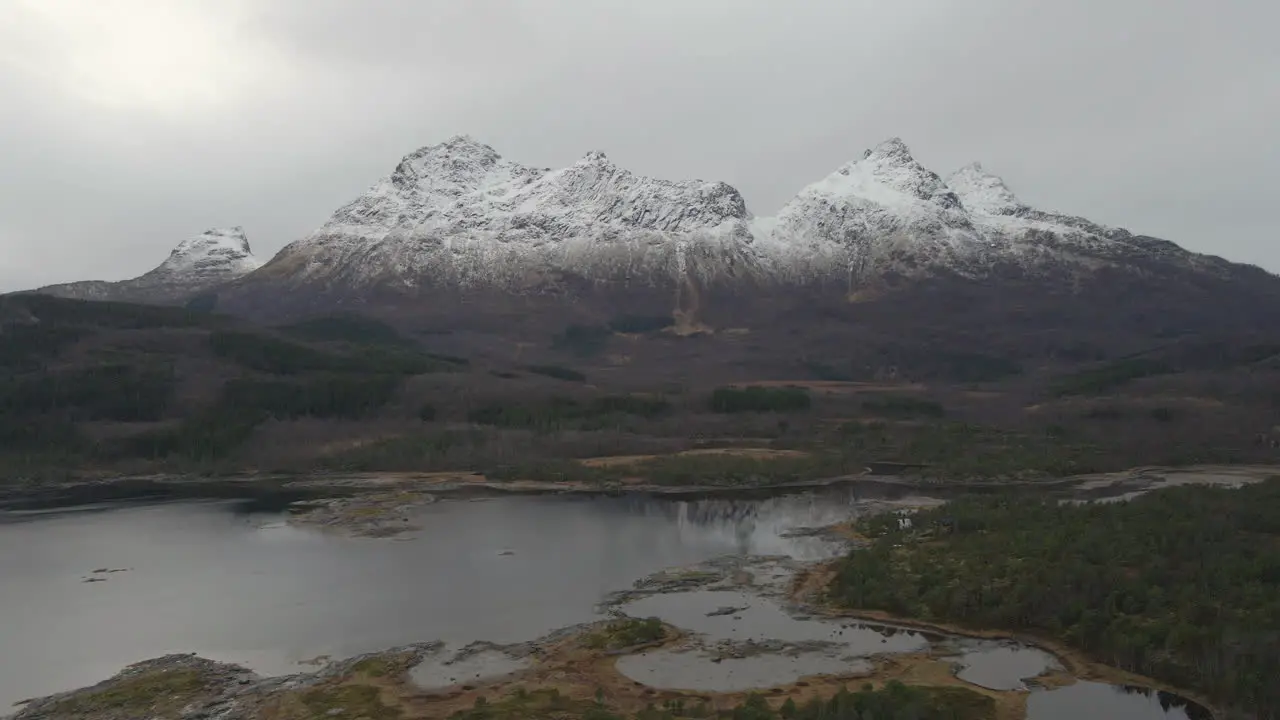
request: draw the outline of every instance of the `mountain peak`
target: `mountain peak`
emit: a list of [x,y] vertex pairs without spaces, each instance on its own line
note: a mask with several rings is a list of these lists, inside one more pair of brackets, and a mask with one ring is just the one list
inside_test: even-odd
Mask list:
[[506,191],[532,181],[546,172],[504,159],[495,149],[467,135],[457,135],[437,144],[422,147],[403,157],[389,176],[383,178],[363,196],[337,212],[323,232],[362,228],[373,236],[381,236],[392,228],[416,226],[436,212],[457,202],[464,196],[472,192]]
[[966,208],[974,212],[995,215],[1008,215],[1018,213],[1026,207],[1007,186],[1002,178],[989,172],[978,162],[973,162],[952,173],[946,180],[946,184],[957,194]]
[[42,287],[39,292],[62,297],[90,300],[116,300],[138,302],[169,302],[183,299],[241,277],[259,268],[262,264],[252,253],[242,226],[228,226],[209,229],[198,235],[182,240],[161,264],[141,276],[116,282],[98,281],[85,281]]
[[467,134],[459,134],[450,137],[434,146],[427,146],[431,148],[455,150],[462,150],[493,151],[492,147],[478,140],[474,136]]
[[947,210],[960,207],[959,201],[937,174],[929,170],[915,160],[906,144],[899,137],[892,137],[865,151],[861,159],[847,163],[830,176],[801,192],[821,192],[825,194],[858,196],[884,205],[897,205],[896,197],[904,196],[937,205]]
[[881,142],[872,148],[865,151],[862,159],[875,159],[886,160],[901,163],[909,163],[913,164],[916,162],[908,146],[900,137],[895,136]]
[[243,226],[229,226],[208,229],[199,235],[181,241],[172,253],[177,253],[199,247],[224,247],[247,254],[252,253]]
[[201,274],[217,274],[240,275],[255,269],[262,264],[253,255],[246,235],[241,225],[210,229],[194,237],[183,240],[174,249],[166,260],[152,272],[183,273],[195,271]]
[[423,173],[438,171],[447,167],[460,168],[465,166],[476,167],[491,167],[501,160],[501,155],[492,147],[476,140],[468,135],[457,135],[440,143],[423,147],[405,156],[396,170],[397,173],[409,173],[420,177]]

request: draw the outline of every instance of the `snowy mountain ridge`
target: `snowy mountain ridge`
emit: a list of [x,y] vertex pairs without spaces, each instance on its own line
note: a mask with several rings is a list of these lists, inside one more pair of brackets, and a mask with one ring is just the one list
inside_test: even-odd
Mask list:
[[[824,178],[804,188],[773,217],[753,217],[739,191],[724,182],[662,180],[635,175],[593,151],[563,170],[536,168],[510,161],[470,136],[461,135],[406,155],[390,174],[336,213],[314,233],[285,247],[260,274],[285,283],[397,288],[494,286],[519,292],[553,290],[568,276],[594,281],[659,284],[688,278],[713,282],[749,278],[761,282],[804,282],[839,277],[851,283],[889,271],[913,276],[941,272],[977,277],[1002,264],[1030,270],[1078,272],[1101,263],[1115,264],[1148,251],[1126,231],[1096,224],[1082,218],[1034,209],[1021,202],[1002,180],[975,162],[944,178],[920,164],[900,138],[885,140]],[[1195,265],[1193,253],[1164,251],[1164,260]]]
[[1194,270],[1224,277],[1240,266],[1075,216],[1032,208],[1020,200],[1002,179],[974,163],[943,177],[920,164],[900,138],[890,138],[799,191],[775,216],[754,217],[739,190],[721,181],[655,179],[631,173],[595,150],[564,169],[537,168],[512,161],[470,136],[460,135],[410,153],[363,194],[336,210],[316,231],[286,246],[264,266],[253,256],[241,227],[214,229],[182,242],[159,267],[135,279],[114,283],[92,281],[41,288],[43,292],[81,298],[171,302],[226,285],[268,292],[316,289],[357,300],[373,289],[412,294],[451,289],[493,289],[517,294],[564,295],[592,286],[641,288],[839,284],[850,290],[883,277],[955,276],[980,279],[1011,268],[1024,275],[1075,278],[1102,268]]

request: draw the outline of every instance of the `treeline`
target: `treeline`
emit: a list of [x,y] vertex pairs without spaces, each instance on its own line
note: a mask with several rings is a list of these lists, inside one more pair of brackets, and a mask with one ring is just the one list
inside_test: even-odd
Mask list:
[[625,334],[639,334],[660,331],[675,324],[672,315],[646,315],[624,314],[614,317],[608,324],[609,329],[616,333]]
[[40,324],[11,324],[3,327],[0,336],[0,370],[19,372],[38,370],[47,362],[57,356],[66,348],[86,335],[87,331],[79,328]]
[[312,342],[339,344],[358,351],[361,347],[388,348],[400,350],[398,354],[364,350],[366,359],[376,361],[380,358],[403,358],[406,354],[410,357],[423,358],[443,364],[464,367],[470,364],[469,358],[420,350],[412,339],[406,337],[389,324],[373,318],[354,314],[340,314],[314,317],[278,328],[285,335]]
[[99,331],[113,329],[130,330],[164,328],[181,328],[205,325],[213,326],[223,322],[221,318],[196,314],[179,308],[135,305],[111,302],[87,302],[33,294],[0,295],[0,371],[19,372],[38,371],[74,343]]
[[581,325],[575,324],[569,326],[561,333],[553,337],[552,345],[553,349],[563,350],[584,357],[590,357],[603,351],[613,333],[608,327],[593,325]]
[[575,460],[555,460],[494,467],[486,471],[486,476],[496,480],[529,480],[607,484],[637,478],[654,485],[724,487],[747,487],[792,483],[834,476],[862,469],[859,463],[849,463],[842,456],[832,453],[759,457],[733,454],[725,452],[657,456],[632,462],[604,465],[587,465]]
[[901,419],[920,418],[941,418],[946,414],[944,406],[935,401],[900,395],[883,395],[865,400],[862,404],[863,411],[889,418]]
[[26,311],[39,320],[40,324],[55,326],[87,326],[103,329],[144,329],[216,326],[224,322],[225,318],[190,311],[184,308],[158,305],[135,304],[110,301],[82,301],[35,294],[18,294],[0,297],[0,312]]
[[161,459],[175,456],[191,461],[205,463],[221,460],[246,442],[259,425],[270,419],[293,419],[301,417],[356,419],[373,414],[388,403],[403,381],[399,375],[323,375],[299,381],[266,380],[243,378],[228,381],[216,403],[184,419],[176,426],[157,430],[103,444],[99,452],[107,457]]
[[856,469],[844,462],[840,456],[829,453],[818,453],[811,455],[786,455],[770,457],[756,457],[726,453],[722,454],[691,454],[656,458],[636,468],[639,474],[658,485],[754,486],[784,484],[812,480],[846,473]]
[[[0,461],[9,477],[116,461],[167,460],[200,464],[221,462],[239,448],[265,420],[307,417],[349,419],[368,417],[389,403],[407,375],[464,369],[467,359],[419,351],[413,342],[382,321],[351,315],[323,316],[279,328],[273,333],[238,328],[231,319],[187,308],[76,301],[35,295],[0,296]],[[189,341],[203,342],[212,355],[238,366],[245,374],[224,384],[212,402],[194,408],[191,398],[180,403],[175,367],[184,354],[205,355]],[[153,423],[148,431],[121,436],[129,430],[104,424],[111,423]],[[95,342],[86,352],[69,355],[68,348],[87,339]],[[419,407],[419,418],[434,418],[434,407]]]
[[175,383],[173,368],[168,365],[140,365],[108,364],[93,367],[20,376],[0,381],[0,415],[29,419],[38,415],[53,414],[64,420],[158,421],[162,418],[173,396]]
[[[789,698],[775,709],[764,695],[753,693],[737,706],[718,711],[704,701],[686,703],[683,699],[670,699],[659,705],[651,704],[634,715],[634,720],[680,720],[684,718],[738,720],[991,720],[996,714],[994,699],[964,688],[909,686],[894,680],[877,689],[868,684],[856,691],[843,688],[827,698],[813,697],[800,704]],[[624,720],[625,716],[608,709],[603,691],[597,692],[595,701],[571,699],[554,689],[518,690],[508,696],[492,701],[484,697],[477,698],[472,708],[457,712],[450,717],[454,720],[526,720],[530,718],[560,718],[564,720]]]
[[555,365],[544,365],[529,365],[523,366],[523,369],[531,373],[541,375],[555,379],[573,382],[585,382],[586,375],[573,369]]
[[324,458],[321,465],[331,470],[352,471],[366,471],[422,469],[436,470],[474,467],[489,450],[486,434],[481,429],[472,428],[464,430],[448,430],[426,434],[415,434],[376,441]]
[[797,412],[807,410],[811,407],[811,397],[806,389],[799,387],[772,387],[750,386],[745,388],[729,387],[716,388],[712,393],[709,400],[709,407],[713,412],[722,413],[767,412]]
[[209,340],[213,354],[249,369],[279,375],[292,375],[316,372],[344,373],[405,374],[456,371],[466,364],[465,359],[429,355],[409,349],[376,345],[355,346],[343,353],[331,352],[267,335],[249,332],[228,330],[211,333]]
[[865,520],[862,530],[875,539],[870,548],[854,551],[842,562],[830,588],[832,598],[844,605],[978,627],[1036,631],[1061,638],[1106,663],[1197,691],[1260,718],[1280,718],[1280,575],[1280,478],[1235,490],[1198,487],[1168,488],[1127,502],[1071,505],[1057,501],[994,497],[960,500],[916,515],[912,529],[899,528],[895,516]]
[[212,463],[222,460],[246,442],[260,424],[269,417],[266,412],[240,410],[219,404],[201,411],[185,419],[176,425],[98,444],[93,449],[93,457],[110,460],[131,459],[158,459],[177,458],[196,463]]
[[1190,371],[1220,371],[1256,365],[1265,361],[1272,367],[1276,367],[1280,352],[1280,344],[1272,342],[1262,343],[1244,343],[1236,341],[1209,340],[1183,343],[1161,349],[1156,353],[1118,359],[1090,369],[1070,373],[1057,378],[1050,386],[1051,392],[1057,395],[1096,395],[1112,391],[1140,379]]
[[1080,395],[1099,394],[1110,391],[1138,379],[1177,372],[1175,368],[1162,360],[1147,358],[1134,358],[1115,361],[1097,368],[1070,374],[1057,379],[1051,386],[1051,391],[1057,395]]
[[251,413],[258,412],[280,419],[303,417],[358,419],[370,415],[383,407],[392,398],[402,381],[398,375],[385,375],[363,376],[326,375],[299,382],[291,382],[242,378],[231,381],[224,387],[221,402],[223,407]]
[[655,418],[669,414],[672,405],[665,398],[640,395],[607,395],[584,401],[562,396],[554,396],[545,400],[518,402],[496,402],[472,410],[468,415],[468,421],[478,424],[509,428],[531,429],[545,432],[569,429],[596,429],[609,426],[628,416]]
[[875,357],[856,362],[850,359],[808,359],[803,366],[819,381],[874,381],[882,369],[894,367],[904,376],[924,380],[939,380],[964,384],[994,382],[1021,374],[1024,370],[1020,362],[1013,357],[969,352],[948,352],[932,343],[925,347],[885,347]]
[[[244,443],[264,420],[306,417],[353,419],[369,416],[390,402],[406,374],[459,367],[459,363],[425,357],[408,350],[369,348],[358,354],[331,353],[276,338],[232,331],[216,331],[209,336],[215,352],[249,368],[284,376],[270,379],[244,377],[227,382],[212,405],[193,410],[171,409],[177,381],[171,364],[149,361],[140,355],[135,363],[115,363],[56,371],[13,374],[0,382],[0,442],[4,456],[22,461],[73,465],[88,461],[179,458],[202,463],[221,460]],[[76,425],[87,421],[158,422],[177,414],[183,417],[174,424],[127,437],[90,441]]]
[[552,348],[572,353],[579,356],[588,357],[596,355],[603,351],[614,334],[642,334],[662,330],[674,324],[674,319],[669,315],[634,315],[626,314],[615,317],[605,325],[571,324],[552,338]]
[[842,452],[851,458],[926,464],[920,472],[925,478],[940,480],[990,480],[1044,477],[1060,477],[1105,469],[1096,447],[1073,436],[1062,428],[1049,427],[1042,431],[1019,431],[961,422],[936,422],[910,427],[895,426],[879,421],[865,423],[856,421],[842,424],[838,441]]
[[410,347],[413,343],[388,324],[372,318],[351,314],[342,314],[314,317],[280,327],[280,331],[291,336],[311,341],[328,342],[342,342],[360,345],[385,345],[399,347]]

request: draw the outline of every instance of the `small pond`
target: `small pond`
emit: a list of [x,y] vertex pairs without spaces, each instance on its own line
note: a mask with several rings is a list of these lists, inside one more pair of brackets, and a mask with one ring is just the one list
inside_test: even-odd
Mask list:
[[1064,688],[1033,692],[1028,699],[1028,720],[1209,720],[1212,716],[1204,707],[1172,694],[1149,689],[1090,682],[1080,682]]

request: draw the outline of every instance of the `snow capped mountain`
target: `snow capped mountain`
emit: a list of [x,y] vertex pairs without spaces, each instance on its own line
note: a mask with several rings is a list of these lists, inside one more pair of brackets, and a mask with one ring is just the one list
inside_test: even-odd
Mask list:
[[944,178],[920,164],[900,138],[888,139],[803,189],[774,216],[754,217],[738,190],[723,182],[696,180],[674,181],[636,175],[593,151],[563,169],[537,168],[506,159],[491,147],[463,134],[410,153],[366,192],[332,214],[315,232],[288,245],[260,269],[240,228],[212,230],[181,243],[159,267],[135,279],[117,283],[87,282],[43,288],[44,292],[82,298],[173,302],[219,286],[221,295],[267,298],[276,292],[319,291],[340,302],[364,300],[373,289],[413,296],[429,291],[495,290],[515,296],[580,296],[586,288],[676,290],[676,306],[706,288],[759,291],[767,287],[846,285],[849,292],[885,277],[956,277],[978,279],[1012,271],[1026,277],[1058,277],[1072,280],[1106,269],[1153,273],[1190,270],[1225,277],[1242,267],[1071,215],[1035,209],[1022,202],[1002,180],[974,162]]
[[1103,226],[1079,217],[1034,209],[1019,200],[1001,178],[989,172],[979,163],[975,162],[958,170],[946,179],[946,184],[955,191],[967,210],[977,223],[1008,232],[1042,229],[1050,232],[1091,235],[1100,238],[1119,240],[1131,236],[1126,230]]
[[262,263],[253,255],[242,227],[215,228],[182,241],[159,266],[136,278],[117,282],[97,281],[83,281],[40,288],[37,292],[79,299],[166,302],[180,300],[241,277],[259,268]]
[[783,269],[803,268],[799,274],[821,274],[837,267],[846,269],[853,279],[894,264],[898,260],[928,256],[936,262],[964,254],[981,240],[956,193],[939,176],[918,163],[900,138],[892,138],[865,152],[861,159],[849,162],[825,178],[804,188],[772,219],[757,221],[758,232],[768,238],[767,246],[778,259],[774,266]]
[[[288,246],[251,279],[334,288],[384,287],[404,291],[450,287],[493,287],[521,293],[559,293],[575,281],[661,286],[694,282],[800,283],[839,278],[851,284],[888,272],[911,276],[946,273],[979,278],[999,266],[1015,266],[1030,272],[1081,272],[1100,263],[1116,264],[1150,251],[1151,243],[1077,217],[1034,209],[1021,202],[1001,179],[974,163],[944,178],[920,164],[900,138],[886,140],[800,192],[773,217],[753,217],[739,192],[723,182],[661,180],[635,175],[593,151],[565,169],[552,170],[521,165],[466,135],[407,154],[390,174],[336,213],[314,233]],[[1158,251],[1185,265],[1194,256],[1166,243]]]
[[340,209],[315,233],[284,248],[262,272],[268,276],[286,275],[291,282],[336,281],[358,287],[376,285],[409,288],[425,283],[467,286],[489,285],[554,291],[558,276],[568,274],[595,279],[636,280],[677,276],[689,271],[713,275],[753,261],[745,202],[734,188],[718,182],[660,180],[638,176],[610,162],[602,152],[590,152],[572,166],[558,170],[527,167],[501,158],[494,149],[463,135],[407,155],[390,174],[353,202]]
[[1030,209],[1018,199],[1001,178],[986,171],[980,163],[974,162],[956,171],[946,179],[946,184],[955,193],[968,211],[985,215],[1019,215]]
[[210,285],[232,279],[256,270],[262,263],[253,255],[243,228],[235,227],[210,229],[199,235],[182,241],[162,264],[137,280],[146,278],[156,281]]

